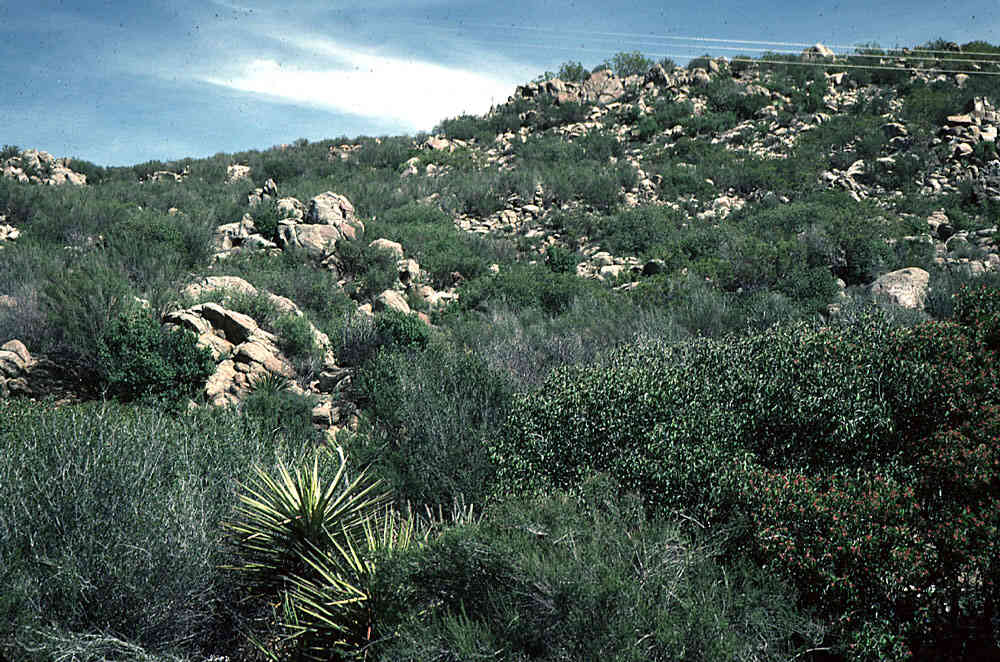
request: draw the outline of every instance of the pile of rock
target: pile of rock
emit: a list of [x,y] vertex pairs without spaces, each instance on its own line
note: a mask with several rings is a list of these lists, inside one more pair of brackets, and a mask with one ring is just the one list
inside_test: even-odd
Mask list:
[[82,388],[80,379],[62,366],[45,357],[32,357],[24,343],[15,338],[0,345],[0,398],[15,397],[42,398],[50,398],[58,402],[74,402],[80,399]]
[[34,362],[26,347],[21,341],[15,339],[7,342],[0,346],[0,398],[5,398],[11,395],[22,395],[28,392],[28,375]]
[[59,185],[68,184],[81,186],[86,185],[86,176],[72,170],[69,166],[71,159],[65,158],[56,158],[47,152],[32,149],[28,149],[6,159],[0,165],[0,172],[4,177],[17,180],[23,183],[33,183],[51,185]]
[[540,82],[535,82],[520,86],[516,89],[515,96],[522,98],[532,98],[542,95],[551,96],[558,105],[572,102],[606,104],[618,100],[625,94],[626,84],[634,84],[639,82],[639,77],[629,77],[633,80],[619,78],[609,70],[602,70],[592,73],[583,83],[569,82],[556,78]]
[[[396,261],[397,269],[397,279],[393,287],[383,291],[375,299],[372,305],[365,304],[359,307],[359,311],[368,314],[385,310],[393,310],[406,314],[414,313],[406,297],[412,293],[432,310],[443,308],[450,302],[458,298],[454,287],[440,292],[427,283],[426,274],[415,259],[405,257],[402,244],[380,237],[369,244],[369,248],[390,254]],[[417,313],[425,322],[429,323],[429,319],[424,313]]]
[[213,241],[216,250],[215,259],[224,259],[246,248],[271,250],[293,246],[304,250],[308,256],[331,270],[339,273],[340,263],[335,252],[336,242],[341,239],[355,240],[364,234],[364,224],[357,216],[353,205],[345,196],[329,191],[312,198],[307,205],[292,197],[278,198],[277,189],[271,179],[249,196],[252,207],[266,200],[277,199],[276,203],[279,214],[283,217],[278,224],[276,242],[258,232],[252,214],[247,214],[239,221],[222,225],[216,228]]
[[946,124],[941,130],[940,135],[949,144],[951,156],[956,159],[963,159],[973,154],[976,145],[981,142],[996,142],[998,135],[998,123],[1000,123],[1000,115],[986,98],[975,97],[966,112],[948,116]]

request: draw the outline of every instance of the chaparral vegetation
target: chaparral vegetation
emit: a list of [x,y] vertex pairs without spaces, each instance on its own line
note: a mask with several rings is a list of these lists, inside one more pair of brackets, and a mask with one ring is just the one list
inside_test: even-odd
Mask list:
[[[1000,47],[937,42],[901,54],[867,45],[846,62],[815,47],[799,56],[700,58],[683,67],[621,52],[591,72],[575,61],[522,86],[486,115],[446,118],[431,135],[342,138],[173,162],[110,168],[6,144],[0,161],[0,661],[432,660],[987,660],[1000,643],[1000,161]],[[976,52],[981,70],[966,73],[962,53]]]

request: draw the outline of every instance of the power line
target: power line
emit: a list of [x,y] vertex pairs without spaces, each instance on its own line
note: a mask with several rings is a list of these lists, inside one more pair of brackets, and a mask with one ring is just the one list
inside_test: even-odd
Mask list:
[[[529,26],[465,23],[465,27],[478,27],[491,29],[512,30],[613,37],[628,37],[641,40],[674,41],[686,41],[717,44],[748,44],[758,46],[810,47],[819,43],[732,39],[698,36],[681,36],[645,34],[630,32],[614,32]],[[887,51],[883,55],[898,53],[905,55],[920,53],[979,55],[1000,58],[1000,53],[970,51],[966,52],[948,50],[895,48],[884,49],[864,44],[847,45],[843,44],[822,44],[831,49],[875,49]],[[851,57],[862,56],[875,56],[879,54],[853,53],[845,53],[840,55]],[[444,28],[433,26],[440,29],[459,30],[464,28]],[[728,47],[724,50],[740,50],[739,47]],[[748,50],[767,50],[751,48]]]
[[[935,73],[999,76],[1000,72],[969,70],[944,69],[937,67],[918,68],[899,66],[818,62],[786,60],[774,60],[734,57],[728,61],[765,66],[772,65],[806,66],[823,67],[830,69],[851,69]],[[518,42],[518,48],[534,48],[544,50],[550,50],[606,54],[605,50],[594,49],[583,47],[558,46],[549,44],[530,43]],[[689,54],[685,54],[650,52],[643,55],[652,57],[681,58],[688,58],[695,59],[706,56],[693,56]],[[500,43],[496,41],[473,40],[463,40],[463,43],[490,46],[496,46]]]
[[952,74],[962,74],[984,76],[1000,76],[1000,71],[996,72],[968,70],[957,70],[934,68],[914,68],[898,66],[874,65],[856,65],[841,63],[826,63],[802,61],[786,61],[760,60],[749,58],[731,58],[730,62],[740,62],[761,65],[780,65],[825,67],[833,69],[849,68],[854,69],[881,70],[904,72],[939,73]]

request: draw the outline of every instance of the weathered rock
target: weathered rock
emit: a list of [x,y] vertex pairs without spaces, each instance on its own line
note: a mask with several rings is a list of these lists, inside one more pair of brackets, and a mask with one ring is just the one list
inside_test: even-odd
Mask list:
[[26,374],[32,363],[32,358],[26,347],[20,340],[13,339],[0,346],[0,379],[22,377]]
[[418,281],[420,277],[420,266],[413,258],[408,259],[402,259],[397,262],[398,278],[403,285],[407,286]]
[[602,70],[594,73],[581,85],[581,100],[601,104],[611,103],[624,95],[624,87],[621,80],[609,70]]
[[819,42],[814,45],[807,48],[802,52],[802,56],[807,59],[826,58],[831,58],[835,56],[835,53],[828,47]]
[[0,224],[0,243],[5,242],[12,242],[18,239],[21,235],[20,231],[12,225]]
[[208,276],[188,285],[182,290],[182,294],[192,298],[197,299],[209,294],[221,291],[255,296],[258,292],[257,288],[244,279],[234,276]]
[[354,239],[364,233],[364,224],[356,217],[354,207],[346,197],[332,192],[326,192],[311,199],[305,219],[309,224],[322,224],[336,227],[346,239]]
[[926,299],[930,277],[927,271],[914,267],[910,267],[888,273],[878,278],[870,287],[871,294],[876,297],[883,298],[896,305],[907,308],[921,310],[923,309]]
[[300,221],[304,218],[306,211],[306,206],[296,198],[292,197],[285,197],[278,200],[276,204],[277,210],[279,214],[282,218],[292,218]]
[[251,173],[251,169],[248,165],[233,164],[228,166],[227,170],[226,181],[228,183],[232,183],[249,177]]
[[244,342],[253,334],[260,329],[255,320],[249,316],[235,311],[229,310],[216,303],[209,302],[194,306],[189,310],[197,313],[212,324],[213,328],[222,331],[227,341],[236,345]]
[[390,309],[406,314],[410,314],[411,310],[405,298],[400,292],[393,290],[385,290],[376,297],[374,304],[374,310],[378,312]]
[[370,242],[369,247],[378,251],[392,254],[395,259],[400,260],[404,258],[404,253],[402,245],[396,242],[384,238],[380,238]]
[[282,232],[280,236],[285,246],[292,245],[302,248],[310,256],[317,259],[322,259],[333,253],[337,241],[345,237],[340,228],[336,225],[318,224],[299,224],[292,226],[282,226]]

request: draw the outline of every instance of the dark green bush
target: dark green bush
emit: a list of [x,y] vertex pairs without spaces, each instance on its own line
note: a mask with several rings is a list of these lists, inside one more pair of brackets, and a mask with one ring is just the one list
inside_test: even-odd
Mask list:
[[553,245],[548,248],[545,255],[545,261],[550,270],[556,273],[575,273],[577,264],[579,262],[578,257],[575,253],[559,245]]
[[449,344],[434,342],[421,349],[420,342],[406,344],[388,344],[364,365],[355,380],[354,391],[373,423],[373,429],[351,441],[351,449],[360,462],[372,465],[376,475],[384,479],[400,501],[449,508],[457,497],[471,503],[481,503],[489,496],[494,470],[482,439],[498,426],[509,401],[510,391],[508,380],[487,366],[482,359]]
[[551,315],[566,311],[576,297],[593,292],[601,287],[597,283],[579,278],[573,273],[554,273],[541,265],[513,264],[494,275],[487,275],[461,284],[459,288],[459,305],[465,309],[474,309],[485,305],[487,301],[504,302],[516,308],[539,307]]
[[95,367],[100,379],[100,386],[110,395],[125,401],[147,398],[164,399],[170,403],[195,395],[216,367],[209,351],[198,346],[196,337],[188,331],[179,329],[170,331],[162,329],[159,321],[146,311],[137,311],[125,314],[110,321],[103,329],[97,340]]
[[278,344],[281,350],[292,360],[302,360],[317,356],[320,352],[307,317],[290,314],[285,314],[278,317],[273,324],[274,331],[278,336]]
[[271,241],[278,241],[279,221],[281,217],[275,200],[263,200],[256,205],[249,211],[252,217],[255,230],[265,238]]
[[633,75],[643,76],[656,62],[644,56],[638,51],[631,52],[618,52],[610,59],[597,66],[593,71],[599,71],[605,69],[609,69],[613,71],[615,75],[622,78]]
[[111,266],[103,256],[95,254],[86,256],[79,262],[71,267],[65,276],[50,281],[43,291],[43,309],[46,314],[48,323],[57,333],[55,349],[75,357],[84,363],[91,363],[96,360],[99,339],[104,335],[104,330],[114,321],[121,318],[133,305],[131,288],[122,271]]

